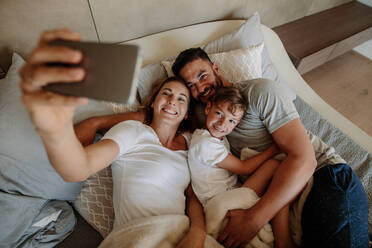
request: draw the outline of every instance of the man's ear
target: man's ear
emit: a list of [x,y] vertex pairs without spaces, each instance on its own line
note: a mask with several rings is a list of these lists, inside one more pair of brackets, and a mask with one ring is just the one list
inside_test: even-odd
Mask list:
[[219,76],[220,74],[219,68],[217,64],[213,62],[212,64],[212,68],[216,74],[217,73]]
[[210,113],[211,105],[212,105],[210,101],[208,101],[206,106],[205,109],[205,114],[208,115],[209,111]]

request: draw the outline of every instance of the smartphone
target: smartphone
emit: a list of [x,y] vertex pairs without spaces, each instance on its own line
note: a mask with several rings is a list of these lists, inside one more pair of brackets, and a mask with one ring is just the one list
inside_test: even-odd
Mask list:
[[130,104],[134,102],[136,96],[137,84],[137,78],[141,65],[140,47],[133,45],[124,45],[103,43],[85,42],[77,42],[61,40],[54,40],[49,43],[53,46],[64,46],[79,50],[84,54],[81,63],[77,64],[51,63],[47,64],[48,66],[81,67],[85,69],[86,75],[81,82],[71,84],[67,83],[53,83],[42,87],[46,90],[61,94],[75,96],[86,97],[106,101],[126,104]]

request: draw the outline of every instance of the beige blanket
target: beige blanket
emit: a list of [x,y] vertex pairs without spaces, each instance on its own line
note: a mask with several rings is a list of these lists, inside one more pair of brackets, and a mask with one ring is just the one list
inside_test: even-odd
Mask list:
[[[189,227],[189,220],[187,216],[183,215],[164,215],[160,216],[154,216],[137,219],[115,229],[103,242],[99,248],[118,247],[136,247],[140,248],[147,247],[158,247],[165,248],[176,247],[187,231]],[[219,231],[225,226],[224,218],[226,213],[229,209],[248,208],[252,206],[257,202],[258,198],[254,192],[247,188],[238,188],[218,195],[211,199],[205,207],[207,234],[208,232],[204,247],[209,248],[218,248],[222,247],[215,239],[218,235]],[[273,234],[270,225],[268,224],[261,229],[259,233],[251,242],[247,247],[266,248],[273,247]]]

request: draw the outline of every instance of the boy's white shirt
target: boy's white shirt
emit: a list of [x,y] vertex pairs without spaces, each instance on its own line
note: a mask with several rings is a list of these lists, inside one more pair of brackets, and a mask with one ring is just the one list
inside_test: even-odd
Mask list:
[[236,188],[240,186],[238,180],[237,175],[232,173],[225,169],[218,167],[217,164],[224,160],[230,153],[230,147],[226,136],[221,139],[216,138],[210,135],[209,131],[204,129],[198,129],[194,131],[191,140],[188,155],[188,159],[191,175],[191,181],[193,189],[200,202],[205,206],[206,202],[211,198],[219,193]]

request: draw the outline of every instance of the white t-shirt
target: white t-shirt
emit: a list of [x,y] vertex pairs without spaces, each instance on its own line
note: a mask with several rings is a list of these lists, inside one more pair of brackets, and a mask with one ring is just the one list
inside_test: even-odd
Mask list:
[[208,200],[219,193],[236,188],[238,185],[237,175],[215,165],[225,159],[230,152],[229,144],[226,138],[220,139],[211,136],[208,130],[202,129],[198,129],[194,131],[191,140],[188,155],[188,159],[191,175],[191,181],[193,189],[200,202],[205,205]]
[[114,227],[118,227],[133,219],[143,217],[167,214],[185,214],[185,197],[184,192],[190,181],[190,175],[187,163],[187,151],[181,150],[176,151],[170,150],[162,145],[155,131],[149,126],[137,121],[125,121],[116,125],[106,133],[103,139],[111,139],[119,145],[120,149],[120,153],[112,165],[113,187],[113,204],[115,212],[115,220]]

